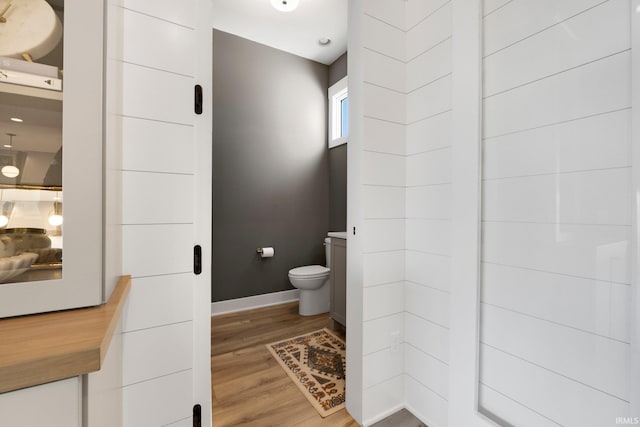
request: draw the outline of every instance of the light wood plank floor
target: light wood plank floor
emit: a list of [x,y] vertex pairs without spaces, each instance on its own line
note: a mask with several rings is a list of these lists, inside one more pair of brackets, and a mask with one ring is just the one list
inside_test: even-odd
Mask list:
[[320,416],[266,349],[265,344],[304,334],[328,326],[330,321],[327,314],[315,316],[299,316],[297,302],[254,310],[212,317],[212,406],[214,427],[238,426],[277,427],[301,426],[308,427],[358,427],[354,419],[344,410],[325,418]]

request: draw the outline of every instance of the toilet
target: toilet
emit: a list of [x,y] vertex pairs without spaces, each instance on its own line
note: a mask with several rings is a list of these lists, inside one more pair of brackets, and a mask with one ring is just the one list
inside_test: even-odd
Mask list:
[[291,284],[296,288],[300,290],[299,301],[299,314],[303,316],[308,316],[329,312],[330,292],[330,283],[329,279],[330,271],[330,246],[331,238],[324,238],[326,261],[326,266],[317,265],[313,265],[298,267],[290,270],[288,276]]

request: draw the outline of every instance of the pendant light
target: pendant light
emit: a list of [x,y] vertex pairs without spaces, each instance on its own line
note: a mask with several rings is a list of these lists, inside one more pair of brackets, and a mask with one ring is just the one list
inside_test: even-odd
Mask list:
[[59,195],[57,192],[53,204],[53,211],[50,212],[48,219],[49,224],[56,227],[63,225],[62,204],[60,200]]
[[283,12],[288,12],[292,11],[296,9],[299,3],[299,0],[271,0],[271,5],[277,10]]
[[[16,178],[20,173],[20,171],[15,165],[11,164],[10,165],[6,165],[1,168],[0,171],[5,177],[10,178]],[[7,134],[10,138],[10,143],[9,141],[8,147],[11,151],[13,147],[13,145],[12,140],[15,135],[16,137],[16,134],[8,133]],[[12,161],[13,163],[13,158]]]
[[0,228],[4,228],[8,225],[11,214],[14,206],[14,202],[9,202],[3,201],[3,190],[0,190]]

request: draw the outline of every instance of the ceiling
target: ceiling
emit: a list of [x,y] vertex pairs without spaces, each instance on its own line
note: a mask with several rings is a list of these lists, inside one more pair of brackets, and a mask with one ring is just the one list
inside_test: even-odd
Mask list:
[[[213,28],[217,29],[321,63],[330,65],[347,50],[347,0],[300,0],[299,5],[293,12],[279,12],[271,6],[270,0],[212,0],[214,12]],[[328,38],[332,41],[326,46],[322,46],[317,42],[321,38]]]

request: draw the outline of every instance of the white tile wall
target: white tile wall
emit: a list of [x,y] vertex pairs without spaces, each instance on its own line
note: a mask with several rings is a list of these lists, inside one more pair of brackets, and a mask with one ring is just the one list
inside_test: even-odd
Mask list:
[[630,359],[629,341],[631,224],[630,113],[630,8],[628,2],[570,0],[559,2],[545,0],[533,2],[494,2],[484,20],[484,102],[482,267],[481,304],[480,404],[484,411],[511,425],[611,425],[628,410]]
[[190,420],[193,402],[193,298],[192,249],[194,242],[194,121],[192,102],[196,59],[195,0],[177,3],[164,0],[149,2],[137,0],[123,0],[109,4],[112,13],[122,15],[122,52],[112,58],[114,73],[122,73],[122,102],[114,111],[120,115],[123,150],[123,272],[133,276],[132,290],[123,314],[123,422],[124,427],[135,426],[183,425]]

